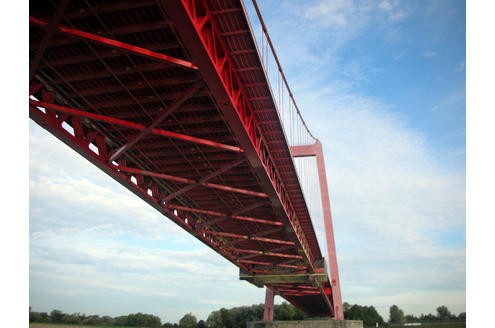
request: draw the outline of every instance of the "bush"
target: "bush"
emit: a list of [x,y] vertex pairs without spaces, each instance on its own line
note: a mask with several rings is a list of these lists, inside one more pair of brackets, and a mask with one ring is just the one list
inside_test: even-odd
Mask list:
[[81,322],[80,317],[74,314],[72,315],[63,315],[60,322],[66,324],[81,324]]

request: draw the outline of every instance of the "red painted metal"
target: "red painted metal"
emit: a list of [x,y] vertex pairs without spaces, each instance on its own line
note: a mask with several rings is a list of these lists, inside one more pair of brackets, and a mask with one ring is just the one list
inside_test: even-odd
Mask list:
[[266,287],[264,308],[264,313],[263,320],[266,321],[273,321],[274,311],[274,296],[275,296],[273,292],[270,288]]
[[39,48],[35,56],[30,65],[29,72],[29,82],[31,82],[37,69],[40,62],[49,43],[56,31],[58,25],[67,6],[69,2],[68,0],[64,0],[58,7],[54,15],[53,16],[53,20],[47,24],[46,28],[46,32],[41,43]]
[[233,133],[243,134],[237,136],[244,150],[248,149],[255,157],[250,157],[257,162],[251,164],[255,167],[261,166],[268,175],[268,183],[272,185],[275,193],[273,200],[279,202],[284,214],[295,233],[295,242],[299,243],[307,258],[306,262],[312,269],[315,258],[314,252],[319,253],[319,247],[311,251],[301,224],[286,187],[266,142],[255,114],[247,92],[244,88],[231,58],[206,1],[183,0],[185,1],[161,1],[162,6],[186,38],[182,40],[197,59],[196,63],[205,74],[205,80],[212,90],[224,113],[233,127]]
[[131,173],[136,173],[141,175],[150,176],[163,179],[170,180],[181,183],[185,184],[194,185],[199,185],[211,188],[248,195],[258,197],[264,198],[268,197],[266,194],[243,189],[226,186],[213,183],[202,182],[180,177],[170,175],[162,173],[158,173],[119,165],[116,166],[117,170]]
[[[232,169],[233,168],[238,166],[244,162],[245,160],[241,158],[241,159],[232,162],[209,174],[199,180],[197,184],[191,184],[176,191],[163,198],[163,202],[165,203],[183,194],[196,187],[200,183],[205,183],[210,180]],[[267,194],[261,195],[261,193],[257,193],[250,191],[244,190],[237,188],[233,188],[232,191],[238,189],[242,193],[247,194],[258,195],[261,197],[267,197]]]
[[109,163],[115,160],[119,157],[125,152],[133,146],[140,140],[147,135],[151,133],[153,129],[157,127],[163,120],[176,110],[189,98],[195,93],[202,87],[202,82],[199,81],[190,87],[184,93],[184,94],[174,101],[167,109],[162,111],[158,118],[154,119],[152,123],[144,129],[141,130],[139,134],[134,137],[130,140],[113,154],[109,157]]
[[[99,43],[116,48],[134,53],[162,61],[171,64],[190,69],[199,69],[195,65],[190,62],[175,58],[143,48],[108,38],[76,29],[60,25],[56,27],[60,32],[79,38],[88,40]],[[40,26],[49,26],[50,23],[32,16],[29,16],[29,23]]]
[[[266,267],[280,268],[301,269],[305,269],[306,267],[301,265],[297,265],[281,264],[277,264],[273,262],[268,262],[251,260],[241,259],[236,260],[240,263],[253,264]],[[269,271],[263,270],[265,271],[257,270],[250,270],[254,272],[265,273],[272,273],[273,271],[274,270]]]
[[[82,117],[90,118],[94,120],[105,122],[139,130],[146,130],[147,127],[143,125],[115,118],[92,113],[50,103],[30,99],[29,101],[30,105],[50,109],[69,114]],[[185,141],[218,148],[235,152],[242,153],[243,151],[241,148],[219,143],[212,141],[194,137],[170,131],[160,130],[162,129],[152,128],[151,133],[162,136],[178,139]]]
[[230,215],[223,213],[215,211],[201,209],[193,208],[171,204],[166,206],[171,210],[180,210],[188,212],[204,214],[211,216],[214,216],[242,221],[259,223],[267,225],[283,226],[283,223],[279,221],[273,221],[269,220],[250,217],[235,215]]
[[272,238],[268,238],[246,235],[239,234],[233,233],[223,232],[208,230],[201,230],[200,233],[211,235],[226,237],[234,238],[236,239],[251,240],[264,242],[277,244],[290,245],[294,245],[294,242],[290,241],[282,240]]
[[291,147],[292,156],[296,157],[315,156],[317,166],[320,190],[323,212],[323,216],[325,228],[325,235],[326,237],[332,288],[332,297],[336,320],[344,320],[343,308],[340,287],[340,282],[335,243],[334,237],[333,226],[327,180],[323,152],[321,143],[318,140],[314,145],[297,146]]
[[41,83],[35,83],[31,85],[30,84],[29,92],[29,96],[31,96],[36,92],[43,88],[45,86]]
[[258,255],[265,255],[270,256],[287,258],[300,259],[303,257],[299,255],[297,255],[287,254],[274,252],[264,251],[254,250],[244,249],[232,248],[228,248],[229,251],[233,251],[234,252],[251,254]]
[[[322,256],[286,139],[242,2],[238,0],[215,1],[203,0],[132,1],[116,0],[110,3],[69,2],[64,11],[58,1],[39,0],[30,6],[30,84],[29,116],[37,123],[196,238],[250,275],[318,274],[325,273],[320,264]],[[311,316],[329,316],[334,314],[331,296],[333,286],[329,283],[314,282],[318,285],[285,283],[266,285],[270,289]]]

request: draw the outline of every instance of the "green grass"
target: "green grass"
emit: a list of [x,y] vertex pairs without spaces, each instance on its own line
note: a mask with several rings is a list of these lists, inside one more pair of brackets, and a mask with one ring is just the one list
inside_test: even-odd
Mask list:
[[400,327],[409,328],[465,328],[467,323],[463,322],[457,322],[455,323],[423,323],[422,325],[418,326],[393,326],[393,328],[402,328]]
[[[107,326],[101,325],[103,326],[95,325],[77,325],[61,324],[41,323],[30,323],[28,328],[92,328],[90,327],[97,328],[110,328],[108,327],[117,328],[130,328],[132,327],[116,326]],[[140,328],[144,328],[146,327],[142,327]]]

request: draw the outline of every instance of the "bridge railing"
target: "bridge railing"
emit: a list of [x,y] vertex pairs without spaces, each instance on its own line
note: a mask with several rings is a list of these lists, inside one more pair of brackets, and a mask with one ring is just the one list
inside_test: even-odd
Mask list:
[[286,77],[278,57],[264,21],[259,7],[256,0],[252,0],[253,8],[256,14],[248,15],[250,19],[256,19],[250,22],[264,70],[269,82],[276,105],[277,109],[289,146],[314,144],[318,139],[312,134],[302,116]]

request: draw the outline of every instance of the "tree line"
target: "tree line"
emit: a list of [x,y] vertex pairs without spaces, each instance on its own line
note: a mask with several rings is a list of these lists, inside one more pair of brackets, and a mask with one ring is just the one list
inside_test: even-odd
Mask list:
[[436,315],[430,314],[422,314],[418,317],[411,314],[404,315],[404,311],[396,305],[389,306],[389,317],[386,323],[373,306],[362,306],[355,304],[351,306],[349,303],[344,303],[343,306],[345,319],[354,320],[363,320],[363,327],[376,327],[376,322],[381,327],[386,327],[390,325],[395,325],[407,323],[424,323],[447,322],[466,322],[466,313],[463,312],[456,316],[449,311],[447,307],[443,305],[438,307]]
[[[43,323],[91,325],[106,326],[146,327],[187,328],[246,328],[246,322],[263,320],[264,304],[255,305],[236,307],[229,309],[222,308],[210,313],[206,320],[199,320],[191,313],[186,314],[176,323],[167,322],[162,325],[160,317],[151,314],[137,313],[115,317],[79,314],[81,313],[67,314],[55,309],[49,313],[43,312],[36,312],[29,308],[29,321]],[[343,305],[345,319],[352,320],[363,320],[363,327],[376,327],[377,322],[380,327],[386,327],[390,325],[422,322],[466,322],[466,313],[462,312],[458,315],[452,314],[445,305],[437,307],[437,315],[428,314],[417,317],[410,314],[404,315],[404,311],[396,305],[392,305],[389,309],[389,317],[386,323],[373,306],[362,306],[357,304],[351,305],[345,301]],[[304,313],[289,303],[285,302],[274,305],[274,320],[303,320],[307,318]]]
[[466,322],[466,312],[459,313],[456,317],[456,315],[451,313],[449,309],[444,305],[437,307],[436,311],[436,315],[430,314],[422,314],[418,317],[410,314],[404,315],[404,312],[396,305],[392,305],[389,310],[390,315],[389,322],[393,324],[397,324],[419,322]]
[[[160,317],[150,314],[139,313],[113,317],[109,316],[89,315],[78,313],[70,314],[64,313],[59,310],[53,310],[49,313],[32,311],[31,306],[29,310],[29,321],[39,323],[72,324],[87,325],[110,326],[143,327],[189,328],[245,328],[248,321],[258,321],[263,319],[264,304],[238,307],[229,309],[221,308],[220,310],[211,312],[206,321],[197,319],[192,313],[185,314],[180,320],[178,324],[167,322],[162,325]],[[305,319],[304,313],[285,301],[281,304],[274,305],[274,320],[301,320]]]
[[30,309],[29,316],[29,322],[43,323],[64,324],[90,325],[107,326],[147,327],[161,327],[161,319],[155,315],[139,313],[120,316],[116,317],[93,315],[89,315],[77,313],[71,314],[66,314],[59,310],[52,310],[49,314],[45,312],[35,312]]

